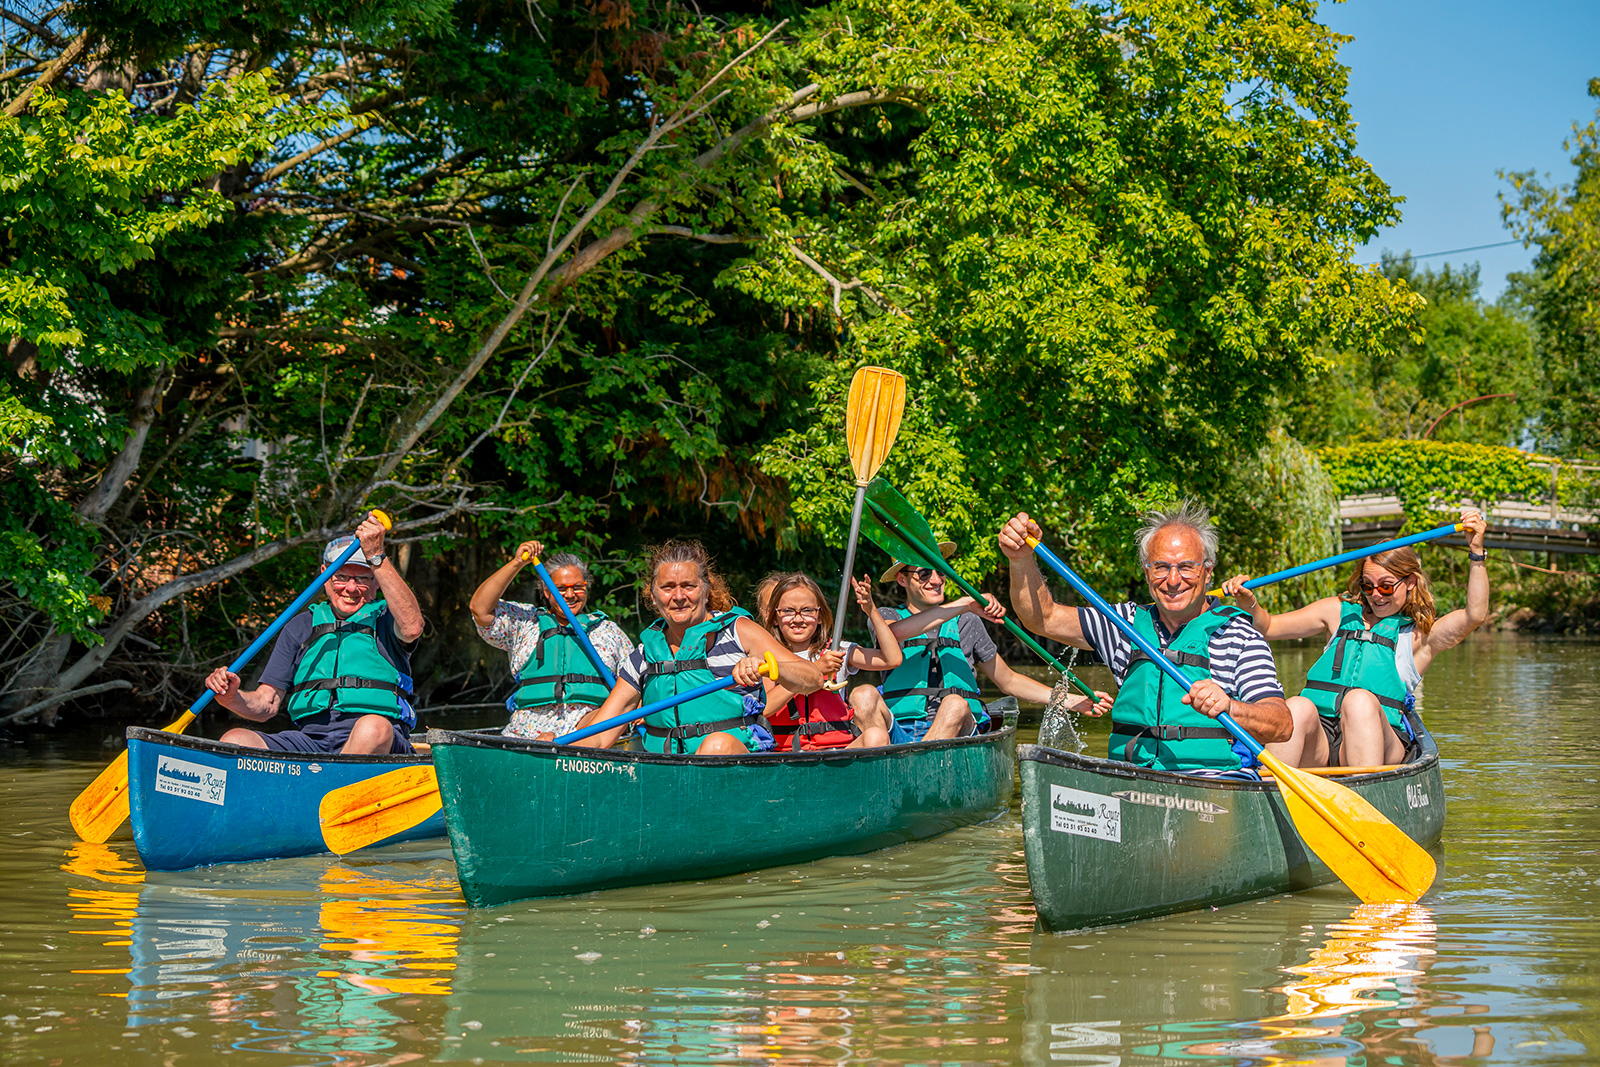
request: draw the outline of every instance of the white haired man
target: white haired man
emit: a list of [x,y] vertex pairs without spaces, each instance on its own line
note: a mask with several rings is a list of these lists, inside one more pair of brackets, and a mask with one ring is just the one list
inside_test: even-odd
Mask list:
[[1139,553],[1152,603],[1125,602],[1113,608],[1194,681],[1186,692],[1180,689],[1118,630],[1091,607],[1073,608],[1056,602],[1048,590],[1026,538],[1042,538],[1040,527],[1022,512],[1000,530],[999,546],[1010,561],[1011,598],[1016,619],[1034,632],[1083,649],[1092,649],[1110,668],[1120,688],[1114,705],[1109,757],[1142,766],[1181,771],[1231,771],[1250,765],[1251,759],[1214,718],[1225,711],[1262,744],[1284,741],[1292,734],[1292,720],[1268,644],[1253,627],[1248,614],[1205,595],[1216,561],[1217,539],[1206,508],[1187,503],[1148,515],[1138,534]]

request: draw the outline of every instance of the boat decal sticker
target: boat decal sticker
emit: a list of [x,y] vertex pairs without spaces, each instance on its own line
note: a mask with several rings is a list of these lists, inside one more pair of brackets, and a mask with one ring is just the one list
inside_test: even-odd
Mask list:
[[323,769],[319,763],[312,763],[308,765],[312,773],[315,774],[321,773]]
[[1421,784],[1410,783],[1405,786],[1405,793],[1408,807],[1414,809],[1430,805],[1429,796]]
[[237,769],[272,774],[298,776],[302,773],[300,764],[286,761],[242,757],[237,759]]
[[156,769],[155,791],[222,806],[224,802],[228,771],[174,758],[167,755],[159,755]]
[[599,760],[562,757],[557,759],[557,768],[564,771],[587,774],[623,774],[636,781],[637,769],[635,763],[611,760]]
[[1120,843],[1121,803],[1119,799],[1052,784],[1050,810],[1051,830],[1113,842]]
[[1180,810],[1196,813],[1202,822],[1213,822],[1216,815],[1229,813],[1229,809],[1209,801],[1174,795],[1146,792],[1137,790],[1114,791],[1110,795],[1134,804]]

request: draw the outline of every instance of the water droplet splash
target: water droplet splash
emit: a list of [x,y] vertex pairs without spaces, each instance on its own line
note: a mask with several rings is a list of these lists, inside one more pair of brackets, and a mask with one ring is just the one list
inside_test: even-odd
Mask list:
[[1067,708],[1075,692],[1064,675],[1056,683],[1052,691],[1044,713],[1039,732],[1039,741],[1042,745],[1062,751],[1077,753],[1083,752],[1086,746],[1079,736],[1075,726],[1075,715]]

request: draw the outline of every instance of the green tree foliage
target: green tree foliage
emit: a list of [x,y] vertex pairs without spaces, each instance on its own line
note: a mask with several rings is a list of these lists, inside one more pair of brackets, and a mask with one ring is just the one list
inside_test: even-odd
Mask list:
[[[1478,267],[1421,269],[1407,256],[1384,255],[1383,274],[1418,295],[1424,301],[1413,323],[1395,329],[1390,347],[1338,351],[1327,370],[1309,385],[1304,397],[1290,404],[1290,420],[1298,435],[1315,445],[1419,437],[1430,430],[1432,439],[1511,445],[1528,442],[1543,408],[1546,388],[1535,350],[1533,325],[1518,286],[1492,305],[1481,300]],[[1512,394],[1470,403],[1489,394]]]
[[1339,496],[1379,492],[1397,492],[1407,517],[1405,533],[1419,532],[1454,517],[1461,499],[1488,504],[1510,498],[1537,499],[1548,491],[1549,475],[1532,468],[1529,453],[1508,447],[1455,442],[1391,440],[1320,449],[1321,461]]
[[[1548,397],[1541,435],[1543,445],[1567,453],[1593,454],[1600,449],[1600,306],[1600,114],[1586,124],[1574,123],[1572,135],[1564,144],[1577,171],[1571,183],[1556,183],[1531,171],[1501,173],[1512,185],[1511,195],[1502,195],[1502,212],[1514,233],[1540,248],[1530,277],[1525,280],[1526,297],[1538,329],[1539,360]],[[1600,100],[1600,77],[1589,81],[1588,95]]]
[[[501,545],[536,531],[550,544],[584,546],[619,578],[638,543],[670,534],[704,535],[742,573],[773,562],[833,567],[850,490],[839,435],[840,394],[852,368],[868,360],[905,371],[916,398],[887,473],[968,548],[968,574],[993,568],[993,528],[1012,509],[1034,510],[1094,574],[1129,579],[1128,538],[1138,507],[1183,496],[1272,495],[1309,481],[1275,474],[1244,488],[1238,469],[1292,448],[1267,436],[1281,394],[1321,366],[1320,345],[1383,349],[1415,298],[1378,272],[1350,265],[1350,251],[1396,217],[1391,195],[1356,153],[1337,46],[1309,3],[1150,1],[1045,5],[864,0],[764,9],[405,1],[244,6],[206,0],[30,9],[0,101],[31,122],[51,89],[84,114],[122,105],[130,130],[153,131],[254,77],[276,94],[270,115],[337,114],[334,124],[296,132],[247,122],[209,168],[130,195],[148,212],[202,203],[215,213],[149,239],[150,256],[97,282],[166,347],[138,360],[90,365],[99,334],[51,342],[33,325],[13,334],[24,344],[54,343],[70,376],[12,359],[31,411],[78,419],[79,467],[45,449],[16,416],[11,464],[47,493],[30,530],[64,545],[78,518],[95,524],[92,551],[57,568],[82,591],[101,585],[110,608],[49,624],[9,558],[14,667],[26,661],[36,690],[62,692],[118,671],[159,689],[151,665],[214,663],[267,620],[311,570],[315,544],[376,503],[399,515],[396,541],[424,546],[425,608],[443,626],[465,626],[458,604]],[[1261,552],[1297,551],[1295,535],[1270,533]],[[132,636],[162,648],[141,662],[123,647]],[[461,665],[418,663],[430,684]],[[35,403],[52,388],[77,403]]]

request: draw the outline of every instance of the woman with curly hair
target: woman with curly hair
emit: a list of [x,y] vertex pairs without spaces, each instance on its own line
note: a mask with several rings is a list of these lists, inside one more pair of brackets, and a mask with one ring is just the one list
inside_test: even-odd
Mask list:
[[[651,550],[646,569],[646,598],[659,618],[642,632],[641,642],[617,671],[617,684],[602,706],[585,716],[580,728],[732,675],[738,684],[643,718],[638,728],[647,751],[677,754],[734,755],[772,750],[773,738],[765,726],[762,680],[757,670],[768,652],[778,662],[778,682],[791,693],[808,694],[821,688],[825,679],[819,667],[791,653],[744,610],[737,608],[704,547],[698,541],[670,541]],[[609,747],[622,732],[620,726],[576,743],[590,747]]]
[[1244,585],[1249,576],[1237,574],[1221,588],[1252,616],[1254,627],[1270,640],[1293,640],[1327,635],[1327,647],[1309,671],[1301,694],[1288,700],[1294,724],[1290,740],[1268,745],[1266,749],[1293,767],[1394,765],[1413,759],[1418,745],[1404,714],[1414,706],[1414,693],[1437,654],[1456,645],[1488,618],[1490,589],[1483,546],[1487,524],[1479,512],[1467,508],[1460,517],[1468,532],[1470,569],[1465,607],[1435,619],[1434,601],[1416,552],[1409,546],[1378,553],[1357,563],[1343,593],[1279,615],[1266,611]]

